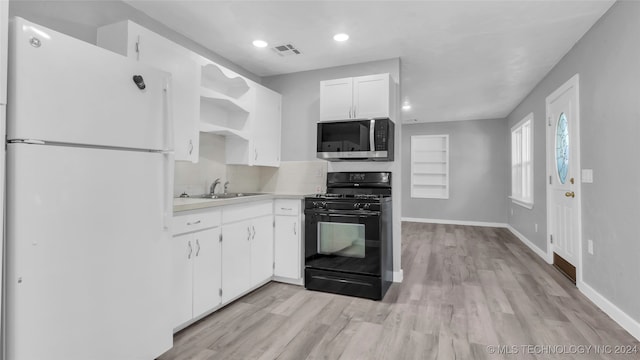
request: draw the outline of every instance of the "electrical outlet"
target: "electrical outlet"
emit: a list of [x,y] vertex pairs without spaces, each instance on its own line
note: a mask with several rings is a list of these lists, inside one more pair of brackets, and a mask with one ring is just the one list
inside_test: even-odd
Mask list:
[[534,227],[535,232],[537,233],[538,231],[538,224],[535,224]]
[[588,253],[592,255],[594,254],[593,247],[593,240],[589,239],[588,242]]

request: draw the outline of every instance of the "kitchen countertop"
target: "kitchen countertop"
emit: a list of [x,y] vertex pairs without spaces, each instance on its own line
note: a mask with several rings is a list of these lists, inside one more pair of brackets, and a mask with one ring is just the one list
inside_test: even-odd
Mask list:
[[277,194],[265,193],[265,194],[246,196],[232,198],[218,199],[194,198],[173,198],[173,209],[174,213],[178,212],[201,209],[251,202],[264,200],[279,199],[301,199],[310,194]]

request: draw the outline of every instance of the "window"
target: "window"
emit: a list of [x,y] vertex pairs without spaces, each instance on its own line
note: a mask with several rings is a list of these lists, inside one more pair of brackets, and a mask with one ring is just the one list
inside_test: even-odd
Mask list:
[[522,206],[529,208],[533,208],[533,112],[522,120],[511,129],[511,145],[512,153],[511,157],[512,169],[512,189],[511,198],[513,202]]
[[449,135],[422,135],[411,137],[411,198],[430,198],[449,199]]

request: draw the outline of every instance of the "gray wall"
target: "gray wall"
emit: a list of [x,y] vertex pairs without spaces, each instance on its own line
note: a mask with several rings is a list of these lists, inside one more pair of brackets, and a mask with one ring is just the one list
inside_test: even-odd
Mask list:
[[209,50],[192,40],[174,31],[138,10],[121,1],[84,1],[80,0],[74,1],[60,1],[10,0],[9,16],[19,16],[38,24],[69,35],[90,43],[95,44],[97,36],[97,27],[110,24],[125,20],[130,20],[171,40],[217,63],[235,71],[259,83],[260,77],[236,65],[213,51]]
[[[320,81],[325,80],[359,76],[382,73],[390,73],[393,79],[397,82],[400,77],[400,59],[392,59],[281,75],[263,78],[264,85],[282,94],[282,161],[307,161],[316,159],[316,124],[319,120],[319,109]],[[327,171],[391,171],[393,186],[393,228],[394,271],[401,270],[401,187],[402,179],[400,142],[402,127],[396,120],[395,149],[395,162],[329,162]],[[395,95],[397,104],[401,95],[397,90]],[[395,119],[399,119],[397,106],[392,113],[396,114]]]
[[[637,321],[640,321],[640,289],[638,285],[640,270],[640,221],[640,165],[637,158],[640,153],[640,81],[640,47],[637,42],[640,31],[640,2],[618,1],[590,30],[516,109],[508,118],[510,127],[530,112],[535,112],[535,208],[529,211],[514,205],[514,215],[509,217],[509,222],[542,249],[546,251],[545,230],[535,234],[530,229],[533,223],[544,224],[546,220],[545,185],[545,139],[544,132],[545,98],[578,72],[580,76],[581,151],[582,168],[594,169],[594,180],[593,184],[582,184],[582,231],[583,281]],[[587,253],[587,239],[594,241],[594,256]]]
[[[402,169],[404,175],[402,184],[403,190],[402,217],[450,220],[505,223],[507,214],[506,201],[510,184],[508,140],[509,135],[505,119],[408,124],[403,126],[402,139],[403,164]],[[432,199],[410,198],[410,175],[411,167],[410,144],[411,136],[420,135],[433,135],[436,134],[449,134],[450,166],[449,199]]]

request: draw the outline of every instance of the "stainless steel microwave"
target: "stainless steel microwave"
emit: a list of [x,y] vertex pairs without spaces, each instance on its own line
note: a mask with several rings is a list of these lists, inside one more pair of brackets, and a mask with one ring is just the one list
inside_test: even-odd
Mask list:
[[394,161],[394,123],[389,119],[370,119],[368,120],[353,120],[322,122],[317,123],[317,157],[329,161]]

